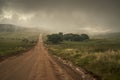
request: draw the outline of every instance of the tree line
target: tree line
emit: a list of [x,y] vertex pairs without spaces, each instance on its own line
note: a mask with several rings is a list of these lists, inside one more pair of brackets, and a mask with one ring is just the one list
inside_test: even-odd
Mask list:
[[50,43],[57,44],[55,43],[60,43],[64,41],[82,41],[90,39],[88,38],[90,37],[86,34],[82,34],[78,35],[80,34],[76,34],[70,33],[64,34],[61,32],[58,33],[49,35],[47,35],[47,42]]

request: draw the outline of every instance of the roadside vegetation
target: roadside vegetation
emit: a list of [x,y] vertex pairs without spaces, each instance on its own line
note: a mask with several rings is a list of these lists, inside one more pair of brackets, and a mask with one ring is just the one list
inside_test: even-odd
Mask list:
[[20,53],[24,51],[28,50],[34,46],[37,42],[39,33],[37,32],[31,32],[20,31],[16,32],[0,32],[0,58],[11,55]]
[[62,58],[62,59],[70,61],[75,65],[83,68],[101,77],[102,79],[103,80],[120,80],[120,75],[119,77],[120,73],[120,40],[116,39],[86,39],[88,40],[76,41],[69,41],[63,40],[61,43],[57,44],[49,44],[49,43],[47,44],[48,50],[51,54],[55,55]]

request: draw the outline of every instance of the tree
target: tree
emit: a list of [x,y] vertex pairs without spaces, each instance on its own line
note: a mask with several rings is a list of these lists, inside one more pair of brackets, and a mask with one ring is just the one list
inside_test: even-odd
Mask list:
[[81,36],[82,35],[76,34],[68,33],[70,34],[64,34],[64,40],[69,41],[82,41],[83,40]]
[[86,34],[81,34],[82,39],[84,40],[89,39],[89,36]]
[[87,34],[80,34],[82,35],[70,33],[68,34],[64,34],[61,32],[57,33],[59,34],[52,34],[47,36],[48,40],[47,38],[47,42],[54,43],[52,44],[60,43],[65,40],[66,41],[82,41],[90,38],[89,37]]
[[63,32],[61,32],[57,33],[61,36],[63,36]]
[[58,34],[50,34],[52,35],[48,35],[47,38],[48,38],[47,41],[51,43],[56,44],[62,42],[63,40],[62,36]]
[[81,41],[82,39],[82,37],[80,35],[76,34],[74,34],[72,38],[73,38],[73,41]]
[[73,34],[71,33],[67,34],[64,34],[63,39],[67,41],[72,41]]

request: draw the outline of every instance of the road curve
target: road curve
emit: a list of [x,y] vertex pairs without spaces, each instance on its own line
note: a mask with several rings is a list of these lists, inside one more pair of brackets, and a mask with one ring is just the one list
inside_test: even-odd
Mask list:
[[22,54],[23,55],[17,56],[15,56],[7,59],[0,63],[0,80],[76,80],[75,78],[71,77],[72,76],[54,60],[49,55],[47,51],[44,47],[42,39],[42,37],[40,34],[39,40],[37,44],[34,48],[27,52]]

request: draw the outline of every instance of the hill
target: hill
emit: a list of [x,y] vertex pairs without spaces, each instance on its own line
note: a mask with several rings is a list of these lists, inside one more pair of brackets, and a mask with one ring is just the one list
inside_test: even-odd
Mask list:
[[31,28],[20,26],[15,25],[11,24],[0,24],[0,32],[22,32],[20,31],[25,32],[23,31],[27,32],[25,31],[29,32],[33,32],[36,31],[34,32],[39,31],[39,29],[33,28]]
[[0,32],[13,32],[23,30],[23,28],[21,28],[15,25],[9,24],[0,24]]
[[104,38],[110,39],[114,39],[118,38],[116,39],[120,38],[120,32],[110,32],[112,33],[100,34],[92,36],[94,38],[102,38],[100,39]]

